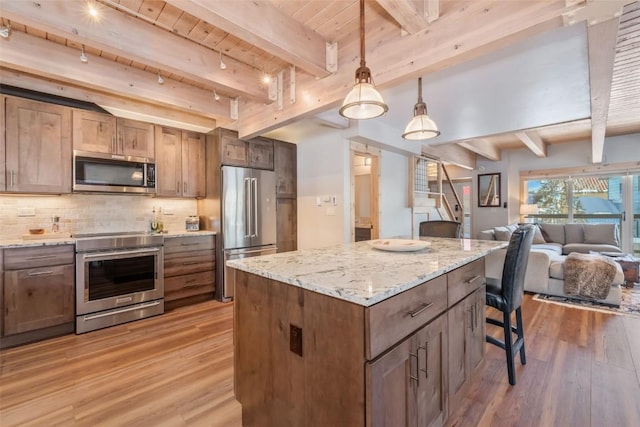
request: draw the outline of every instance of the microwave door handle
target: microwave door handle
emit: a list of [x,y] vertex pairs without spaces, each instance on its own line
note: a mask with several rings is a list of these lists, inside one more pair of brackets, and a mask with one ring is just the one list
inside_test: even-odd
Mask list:
[[243,184],[244,188],[243,196],[244,200],[243,199],[244,204],[243,208],[244,218],[244,225],[243,223],[244,231],[244,238],[249,238],[251,234],[251,214],[250,207],[251,209],[250,188],[250,178],[244,178]]
[[252,178],[253,190],[253,204],[252,202],[253,216],[254,214],[253,221],[254,231],[252,237],[256,237],[258,234],[258,187],[257,178]]

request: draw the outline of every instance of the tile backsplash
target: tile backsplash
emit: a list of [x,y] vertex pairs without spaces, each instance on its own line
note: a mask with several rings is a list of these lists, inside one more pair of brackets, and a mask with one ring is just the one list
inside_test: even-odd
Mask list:
[[164,228],[169,231],[181,231],[185,229],[185,218],[190,215],[197,215],[197,201],[193,199],[169,199],[130,195],[110,195],[74,194],[58,196],[14,196],[0,195],[0,239],[19,239],[32,228],[44,228],[47,233],[51,232],[52,216],[60,217],[60,233],[87,233],[137,231],[149,231],[154,209],[162,208]]

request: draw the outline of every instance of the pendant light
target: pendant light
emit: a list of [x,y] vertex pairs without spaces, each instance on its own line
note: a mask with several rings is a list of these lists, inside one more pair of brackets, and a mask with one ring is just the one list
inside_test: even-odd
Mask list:
[[388,107],[384,102],[382,97],[375,87],[373,83],[370,70],[366,65],[365,61],[364,0],[360,0],[360,67],[356,70],[355,77],[355,84],[353,88],[345,98],[338,113],[344,117],[357,120],[374,118],[382,115],[388,111]]
[[432,138],[441,134],[435,123],[427,114],[427,110],[426,103],[423,102],[422,93],[422,80],[421,76],[418,80],[418,93],[419,91],[418,101],[414,107],[414,116],[406,127],[402,137],[409,140],[422,140]]

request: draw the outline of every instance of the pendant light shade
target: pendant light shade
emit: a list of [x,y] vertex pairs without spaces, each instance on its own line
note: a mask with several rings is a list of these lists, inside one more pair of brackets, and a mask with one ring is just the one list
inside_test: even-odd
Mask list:
[[372,80],[370,68],[366,67],[364,37],[364,0],[360,0],[360,67],[356,70],[355,77],[355,84],[353,88],[345,98],[339,112],[339,114],[347,118],[360,120],[374,118],[382,115],[388,111],[388,108],[379,92],[376,90]]
[[418,80],[418,86],[419,94],[418,101],[414,107],[414,116],[406,127],[402,137],[409,140],[422,140],[432,138],[438,136],[440,133],[435,123],[427,114],[427,107],[422,98],[422,79],[421,76]]

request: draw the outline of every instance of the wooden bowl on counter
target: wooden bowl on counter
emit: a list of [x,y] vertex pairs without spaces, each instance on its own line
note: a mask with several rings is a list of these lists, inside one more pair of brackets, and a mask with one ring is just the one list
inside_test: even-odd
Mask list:
[[39,235],[44,234],[44,231],[46,231],[42,228],[37,228],[35,229],[29,229],[29,233],[33,235]]

